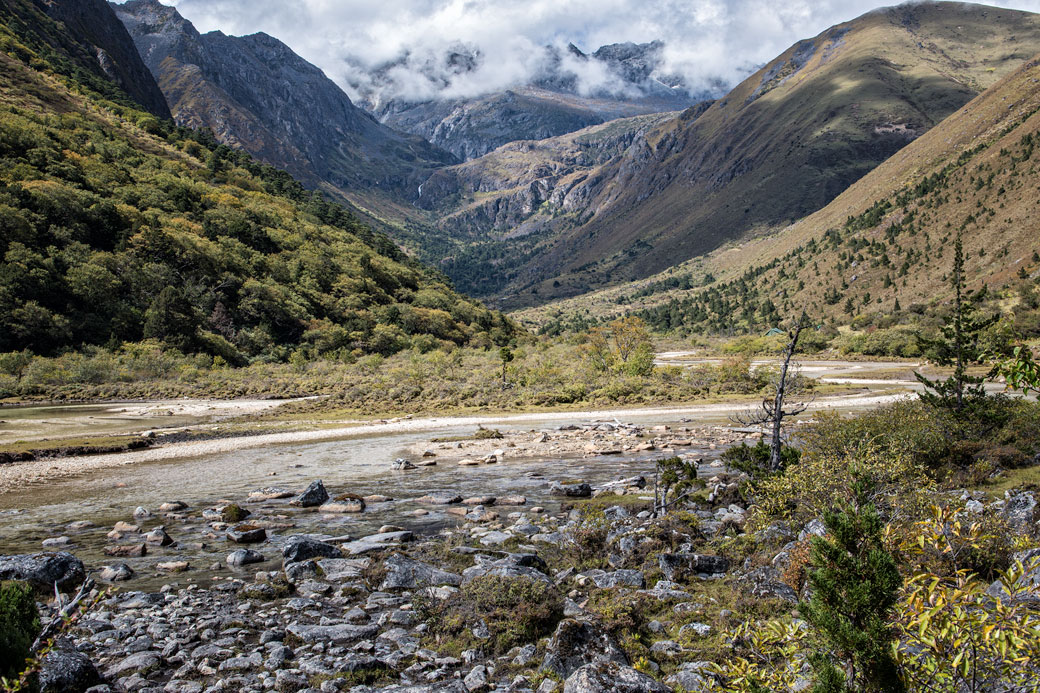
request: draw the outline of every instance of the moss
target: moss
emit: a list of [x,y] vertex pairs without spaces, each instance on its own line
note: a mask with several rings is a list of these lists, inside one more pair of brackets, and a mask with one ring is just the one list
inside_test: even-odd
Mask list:
[[221,509],[221,515],[222,521],[230,524],[240,522],[251,514],[249,511],[236,504],[230,504]]

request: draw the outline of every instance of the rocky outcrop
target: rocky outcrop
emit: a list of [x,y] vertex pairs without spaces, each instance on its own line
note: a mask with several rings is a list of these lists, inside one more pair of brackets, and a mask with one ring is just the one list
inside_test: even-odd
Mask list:
[[39,3],[50,17],[64,24],[68,31],[91,47],[100,70],[146,110],[161,118],[170,118],[171,114],[165,98],[152,74],[142,60],[131,37],[110,6],[103,0],[64,0],[60,2]]
[[402,134],[382,125],[352,103],[348,96],[318,68],[299,57],[286,45],[263,32],[238,38],[218,32],[201,34],[173,8],[155,0],[133,0],[122,5],[113,5],[170,104],[175,119],[184,126],[210,128],[221,142],[247,151],[267,163],[286,170],[310,186],[324,181],[342,189],[378,186],[411,197],[430,169],[455,162],[452,156],[416,136]]

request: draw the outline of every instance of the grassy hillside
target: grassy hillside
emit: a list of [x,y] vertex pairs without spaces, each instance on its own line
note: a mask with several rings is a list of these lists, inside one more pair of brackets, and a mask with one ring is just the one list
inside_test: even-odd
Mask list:
[[184,351],[206,351],[233,363],[253,359],[284,359],[295,349],[303,354],[391,353],[406,347],[507,341],[515,328],[501,316],[455,293],[441,277],[405,257],[387,238],[371,232],[342,209],[306,191],[289,176],[215,143],[210,136],[175,127],[133,107],[116,89],[89,70],[89,53],[27,0],[11,0],[0,15],[0,254],[0,352],[28,349],[45,353],[152,338]]
[[[639,311],[659,328],[689,333],[761,332],[802,308],[834,325],[846,325],[864,331],[925,325],[944,312],[951,296],[948,280],[954,235],[962,233],[966,254],[966,276],[972,289],[987,295],[988,308],[1005,314],[1002,330],[1014,329],[1027,338],[1039,337],[1037,280],[1040,274],[1037,216],[1040,193],[1040,58],[1033,59],[878,167],[821,210],[775,234],[720,250],[697,262],[679,266],[658,277],[525,314],[527,319],[543,322],[569,322],[631,310]],[[678,288],[679,281],[693,288]]]
[[613,165],[572,224],[559,223],[560,235],[519,273],[506,306],[537,302],[550,296],[573,295],[621,280],[647,276],[731,241],[783,226],[822,207],[874,167],[1040,51],[1040,15],[955,3],[922,3],[873,12],[797,44],[695,118],[667,121],[635,144]]

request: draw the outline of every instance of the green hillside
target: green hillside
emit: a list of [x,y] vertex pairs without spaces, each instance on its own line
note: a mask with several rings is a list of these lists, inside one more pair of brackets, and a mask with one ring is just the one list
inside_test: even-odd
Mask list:
[[734,241],[779,229],[823,207],[861,177],[1040,51],[1040,15],[960,3],[919,3],[875,11],[796,44],[697,117],[667,121],[636,143],[604,175],[581,208],[556,219],[557,237],[519,271],[502,305],[513,306],[542,302],[548,298],[575,295],[610,284],[645,277]]
[[341,208],[306,191],[289,176],[218,144],[207,134],[181,129],[143,112],[93,70],[91,53],[28,0],[9,0],[0,9],[0,321],[0,352],[27,349],[40,354],[153,338],[184,351],[206,351],[232,361],[285,358],[298,344],[308,354],[389,353],[411,346],[430,349],[440,344],[487,344],[507,340],[515,328],[500,315],[454,292],[443,278],[408,259],[388,239],[369,230]]
[[1004,315],[997,331],[1007,336],[1040,337],[1040,245],[1036,220],[1040,199],[1040,56],[1036,57],[892,157],[821,210],[775,234],[725,248],[656,277],[524,313],[523,319],[558,329],[570,323],[607,318],[623,312],[635,311],[660,330],[691,334],[761,333],[803,308],[823,322],[859,333],[856,349],[876,353],[913,355],[912,331],[941,321],[953,293],[949,285],[954,237],[961,233],[966,253],[965,278],[989,310]]

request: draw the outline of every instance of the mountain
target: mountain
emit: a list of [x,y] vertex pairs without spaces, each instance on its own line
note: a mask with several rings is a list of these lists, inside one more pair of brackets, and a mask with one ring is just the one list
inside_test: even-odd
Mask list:
[[[454,82],[479,71],[485,59],[481,52],[458,46],[442,55],[428,56],[417,62],[410,54],[373,69],[367,82],[356,86],[363,96],[359,103],[390,127],[422,136],[463,160],[476,158],[512,141],[546,139],[618,118],[683,109],[711,98],[713,92],[688,89],[678,76],[662,74],[662,42],[609,44],[588,55],[571,44],[564,52],[550,46],[543,49],[542,67],[528,82],[509,89],[465,97],[448,97]],[[425,92],[437,92],[433,98],[415,98],[403,93],[405,86],[395,83],[401,71],[425,84]]]
[[362,225],[342,207],[306,190],[288,175],[216,142],[208,131],[189,130],[147,114],[98,70],[93,41],[52,20],[31,0],[5,0],[0,10],[0,184],[0,352],[25,350],[48,354],[101,345],[150,350],[136,341],[153,338],[181,351],[207,353],[231,363],[286,359],[295,351],[349,358],[365,353],[391,353],[403,348],[472,343],[487,346],[510,339],[516,328],[502,316],[453,291],[441,276],[407,257],[389,239]]
[[432,169],[453,162],[453,157],[419,137],[403,134],[381,125],[362,109],[357,108],[343,91],[314,66],[299,57],[280,41],[262,33],[237,38],[218,32],[201,34],[173,8],[155,0],[135,0],[112,7],[129,31],[145,61],[165,95],[177,122],[188,127],[210,127],[220,142],[248,152],[270,165],[287,170],[311,188],[326,184],[338,190],[392,191],[407,200],[414,197],[417,187]]
[[[64,0],[60,2],[35,0],[31,3],[7,2],[0,4],[0,18],[10,30],[20,38],[17,44],[54,63],[59,72],[102,91],[112,98],[125,100],[126,96],[159,118],[170,118],[170,112],[165,99],[154,79],[142,61],[129,34],[104,0]],[[45,23],[38,20],[41,12],[54,21]]]
[[[1036,222],[1040,183],[1040,58],[1039,54],[875,168],[819,211],[777,232],[722,249],[643,280],[523,312],[521,317],[532,324],[563,325],[579,316],[608,317],[621,312],[637,312],[659,329],[698,333],[762,332],[803,309],[816,319],[869,330],[908,324],[925,324],[948,306],[953,294],[948,281],[952,266],[954,237],[960,233],[964,242],[966,282],[979,295],[990,295],[993,310],[1000,310],[1022,336],[1040,338],[1040,296],[1034,288],[1040,277]],[[876,353],[898,355],[882,343],[879,334]],[[1004,325],[994,335],[1008,333]]]
[[599,286],[644,277],[737,239],[783,226],[820,209],[866,173],[1040,51],[1040,15],[957,3],[922,3],[875,11],[798,43],[699,114],[668,120],[636,139],[623,155],[571,193],[586,200],[578,208],[566,209],[549,201],[522,222],[549,228],[540,246],[509,268],[516,278],[499,293],[501,305],[513,307],[586,292]]

